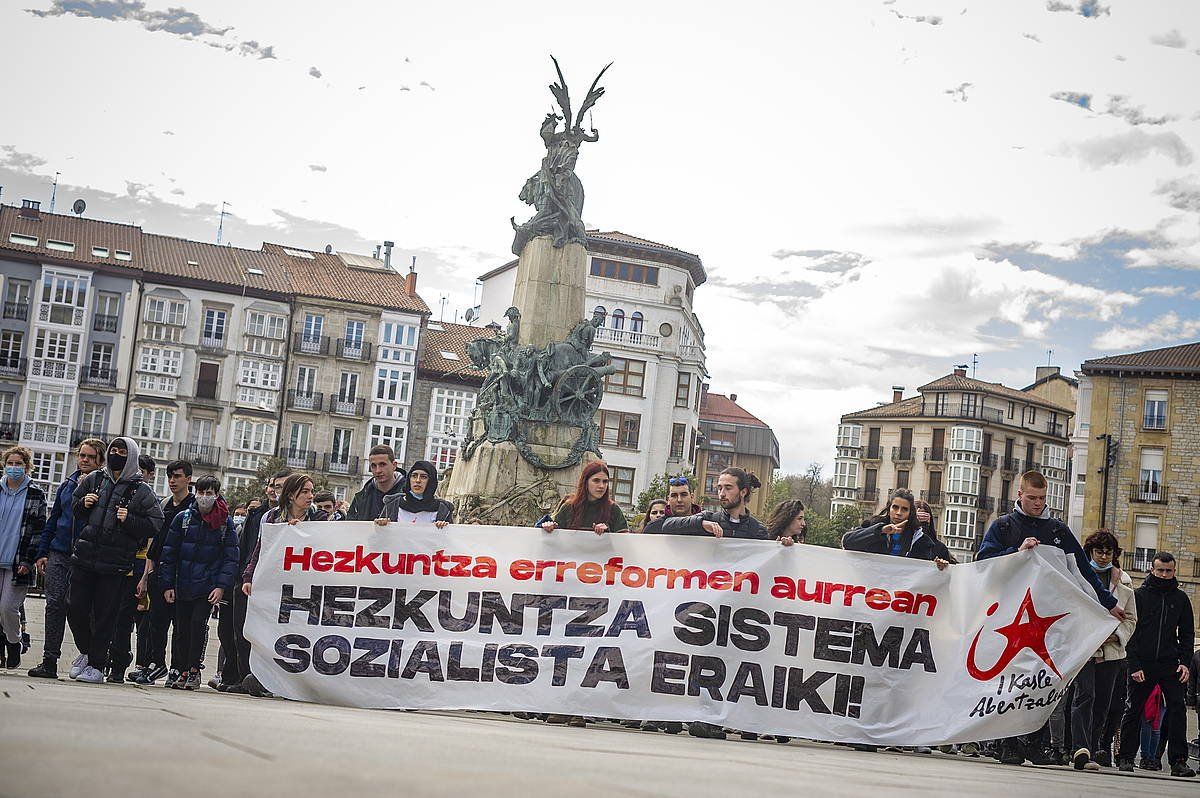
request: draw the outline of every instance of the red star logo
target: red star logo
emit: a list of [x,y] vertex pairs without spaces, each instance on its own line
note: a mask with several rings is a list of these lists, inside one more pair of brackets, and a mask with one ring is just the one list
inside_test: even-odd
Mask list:
[[[1046,647],[1045,636],[1050,626],[1070,613],[1044,617],[1037,615],[1031,596],[1032,590],[1028,589],[1011,624],[994,630],[1007,639],[1006,646],[995,665],[985,670],[979,668],[975,663],[975,653],[983,627],[978,631],[968,652],[967,669],[970,675],[977,680],[988,681],[1003,671],[1021,651],[1028,648],[1040,657],[1056,675],[1061,676]],[[987,613],[990,617],[998,608],[998,604],[993,604]]]

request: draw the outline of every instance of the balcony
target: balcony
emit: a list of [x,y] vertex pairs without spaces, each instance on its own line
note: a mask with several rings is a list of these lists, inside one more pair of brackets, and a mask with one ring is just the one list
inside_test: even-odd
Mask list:
[[335,415],[362,417],[365,415],[365,397],[356,398],[352,397],[330,396],[329,412]]
[[323,471],[327,473],[352,476],[357,475],[359,471],[359,464],[360,460],[359,456],[340,453],[325,453],[323,456]]
[[1142,429],[1147,430],[1166,430],[1167,426],[1166,414],[1146,413],[1143,417]]
[[1146,504],[1168,504],[1168,486],[1150,482],[1141,482],[1130,486],[1130,502]]
[[352,340],[341,338],[337,340],[336,353],[336,357],[341,359],[366,362],[370,360],[372,355],[372,344],[368,342]]
[[117,385],[117,372],[115,368],[95,367],[89,367],[84,372],[80,379],[80,385],[84,387],[104,389],[115,389]]
[[995,509],[995,497],[981,495],[977,497],[977,507],[981,510],[988,514],[992,513]]
[[922,490],[920,496],[920,498],[929,504],[939,506],[943,504],[945,494],[939,490]]
[[83,327],[85,323],[85,313],[84,308],[54,303],[40,302],[38,315],[39,321],[62,325]]
[[22,378],[26,375],[28,366],[28,359],[19,357],[0,356],[0,378]]
[[1145,573],[1151,571],[1156,550],[1148,549],[1137,549],[1133,552],[1126,551],[1122,555],[1122,561],[1121,566],[1123,570],[1131,572],[1136,571]]
[[293,334],[293,345],[292,352],[299,354],[326,356],[329,354],[330,342],[330,337],[322,335],[314,336],[298,332]]
[[1022,461],[1020,458],[1004,457],[1001,462],[1001,470],[1003,471],[1015,473],[1022,472]]
[[3,303],[3,319],[14,319],[22,321],[27,321],[29,308],[27,303],[7,301]]
[[73,382],[77,379],[79,369],[77,363],[69,363],[62,361],[34,358],[30,365],[30,377],[38,377],[65,380]]
[[981,455],[980,463],[981,467],[994,470],[997,467],[999,458],[997,454],[991,453]]
[[601,327],[596,332],[596,341],[658,351],[661,346],[661,340],[659,335],[650,333],[605,327]]
[[878,444],[871,444],[866,447],[864,457],[863,459],[870,460],[878,460],[882,459],[882,447]]
[[224,353],[226,349],[226,340],[224,337],[202,336],[199,341],[198,347],[200,351],[212,354]]
[[21,441],[26,441],[56,445],[68,446],[69,432],[67,427],[49,423],[29,422],[23,422],[20,437]]
[[704,351],[702,346],[690,344],[680,344],[678,350],[680,358],[686,360],[699,362],[703,362],[704,358]]
[[862,488],[857,491],[857,501],[869,503],[874,503],[878,502],[880,493],[878,488]]
[[946,458],[946,451],[944,447],[928,447],[924,449],[924,458],[926,462],[938,463],[945,462]]
[[893,462],[912,462],[915,458],[915,449],[911,446],[893,446],[891,458]]
[[323,403],[324,395],[319,392],[309,392],[299,391],[295,389],[288,389],[286,396],[286,406],[290,409],[316,412],[320,412],[323,408]]
[[90,438],[97,438],[103,440],[106,436],[104,429],[92,429],[72,428],[70,435],[70,447],[73,449],[79,445],[83,440]]
[[9,422],[0,422],[0,441],[15,441],[18,439],[19,423],[11,421]]
[[179,442],[177,446],[178,458],[189,462],[194,466],[220,467],[220,447],[193,443]]
[[100,314],[95,314],[93,318],[93,331],[115,333],[118,327],[118,316],[114,315]]
[[286,465],[291,468],[310,470],[314,470],[316,465],[316,452],[311,450],[303,449],[284,448],[280,450],[279,457],[284,460]]
[[1062,422],[1048,422],[1046,424],[1046,431],[1048,435],[1059,437],[1065,437],[1065,428]]

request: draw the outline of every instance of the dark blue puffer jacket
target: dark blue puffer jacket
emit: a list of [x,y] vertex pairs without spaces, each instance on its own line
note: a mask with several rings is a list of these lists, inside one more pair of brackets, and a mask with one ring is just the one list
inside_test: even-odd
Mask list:
[[215,588],[222,587],[227,597],[234,588],[239,556],[239,551],[236,528],[228,518],[219,529],[210,528],[194,505],[179,513],[173,521],[166,537],[160,564],[160,585],[165,589],[175,589],[177,602],[205,598]]
[[70,554],[83,522],[77,523],[73,511],[73,495],[82,474],[77,470],[62,482],[56,492],[53,508],[41,535],[39,544],[38,557],[46,557],[51,550],[65,554]]

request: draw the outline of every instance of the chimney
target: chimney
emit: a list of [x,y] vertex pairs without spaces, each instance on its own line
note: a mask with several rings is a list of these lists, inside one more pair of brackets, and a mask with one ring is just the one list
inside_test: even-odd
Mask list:
[[729,396],[729,397],[731,401],[736,403],[737,399],[737,394],[732,392]]
[[702,383],[701,388],[701,402],[705,401],[709,390],[709,383]]
[[374,252],[373,259],[380,260],[381,245],[377,245]]
[[955,367],[953,373],[954,376],[961,377],[966,377],[966,367]]
[[1045,378],[1058,375],[1062,372],[1059,366],[1037,366],[1035,374],[1035,383]]
[[394,242],[390,241],[383,241],[384,255],[384,263],[386,268],[391,269],[391,260],[392,250],[394,246]]
[[[406,275],[405,284],[405,291],[408,296],[413,297],[417,296],[416,288],[417,284],[417,273],[415,267],[417,257],[413,255],[409,273]],[[390,251],[389,256],[390,259]]]
[[893,396],[892,403],[898,403],[902,400],[905,387],[903,386],[896,386],[892,386]]
[[40,219],[40,201],[24,199],[19,214],[21,218],[36,220]]

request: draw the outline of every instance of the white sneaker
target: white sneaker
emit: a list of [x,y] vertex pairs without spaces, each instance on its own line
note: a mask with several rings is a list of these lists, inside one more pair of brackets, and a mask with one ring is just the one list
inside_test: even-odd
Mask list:
[[95,684],[99,684],[104,682],[104,674],[99,670],[89,665],[83,669],[77,678],[77,681]]
[[69,678],[74,680],[78,679],[83,670],[88,667],[88,656],[85,654],[80,654],[73,661],[69,671]]

